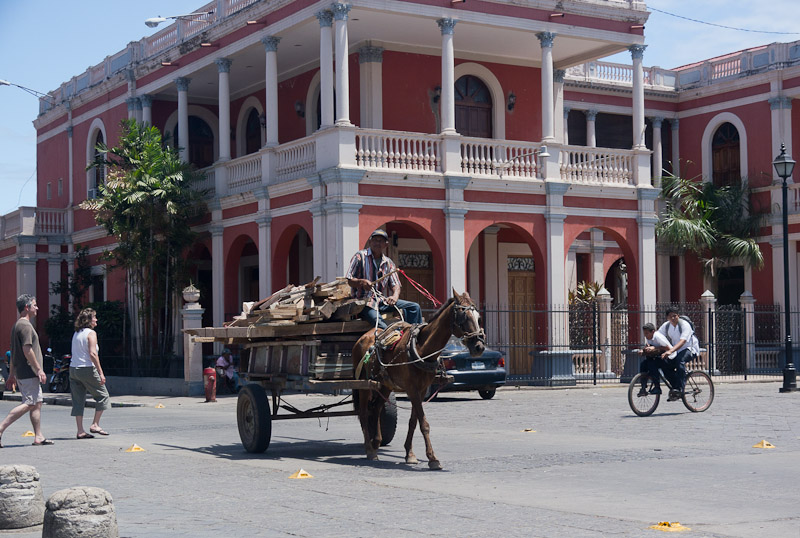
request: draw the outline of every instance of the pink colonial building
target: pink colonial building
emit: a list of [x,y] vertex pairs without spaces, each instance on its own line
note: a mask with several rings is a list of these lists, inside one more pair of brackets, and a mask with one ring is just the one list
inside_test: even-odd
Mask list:
[[[646,6],[639,0],[566,0],[557,4],[540,0],[397,0],[393,1],[217,0],[197,9],[208,14],[182,20],[115,53],[50,93],[37,119],[38,207],[24,207],[2,218],[0,277],[17,285],[4,288],[3,305],[22,292],[37,294],[40,304],[60,302],[47,288],[73,266],[76,246],[87,246],[93,261],[115,243],[77,203],[95,195],[102,174],[86,170],[98,141],[116,144],[120,120],[132,117],[160,128],[187,161],[206,171],[209,214],[196,229],[202,235],[190,254],[196,260],[206,324],[219,325],[241,310],[242,301],[262,298],[287,284],[338,277],[375,228],[384,227],[392,239],[392,256],[405,271],[443,300],[453,287],[488,305],[565,305],[569,289],[584,280],[605,283],[615,301],[653,307],[657,301],[694,301],[715,282],[704,282],[697,260],[656,246],[658,179],[662,169],[709,181],[732,182],[747,178],[765,203],[781,199],[770,162],[783,141],[795,156],[792,133],[800,120],[791,108],[792,98],[800,94],[800,44],[775,44],[672,70],[644,67]],[[782,302],[783,283],[780,220],[765,227],[762,245],[768,266],[757,275],[730,266],[718,282],[727,299],[749,290],[760,303]],[[125,299],[122,275],[112,271],[92,292],[92,300]],[[790,223],[792,276],[797,274],[797,239],[800,235],[800,198],[793,184]],[[514,340],[521,329],[511,319],[491,340]],[[597,59],[628,50],[632,65],[611,64]],[[11,326],[14,310],[2,309],[0,326]]]

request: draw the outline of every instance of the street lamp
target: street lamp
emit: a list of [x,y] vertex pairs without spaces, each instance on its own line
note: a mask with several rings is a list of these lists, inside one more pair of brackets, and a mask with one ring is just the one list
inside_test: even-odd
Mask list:
[[146,19],[145,22],[146,26],[153,28],[157,27],[160,23],[165,22],[170,19],[188,19],[188,18],[206,15],[210,15],[215,12],[212,10],[207,12],[198,12],[182,15],[163,17],[160,16]]
[[11,86],[16,87],[38,98],[47,99],[51,104],[55,104],[52,96],[48,94],[43,93],[5,80],[0,79],[0,86]]
[[792,175],[795,161],[785,154],[785,144],[781,143],[781,154],[774,159],[773,164],[778,176],[782,178],[782,216],[784,289],[785,294],[784,299],[786,341],[785,342],[785,367],[783,371],[783,386],[779,389],[781,393],[786,392],[794,392],[798,390],[796,380],[796,371],[793,360],[791,334],[790,305],[789,262],[788,235],[787,179]]

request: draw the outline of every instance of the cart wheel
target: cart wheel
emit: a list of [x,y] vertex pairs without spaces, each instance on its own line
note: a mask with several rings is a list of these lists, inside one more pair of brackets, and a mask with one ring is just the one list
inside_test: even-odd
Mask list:
[[382,440],[381,446],[385,446],[389,444],[394,437],[397,427],[398,416],[397,413],[397,401],[395,393],[391,393],[388,400],[384,406],[380,419],[380,424]]
[[252,453],[263,453],[269,446],[271,435],[271,416],[266,391],[260,384],[248,384],[240,390],[237,403],[237,423],[241,441],[246,451]]
[[483,389],[477,391],[482,399],[492,399],[495,395],[496,391],[495,387],[490,389]]

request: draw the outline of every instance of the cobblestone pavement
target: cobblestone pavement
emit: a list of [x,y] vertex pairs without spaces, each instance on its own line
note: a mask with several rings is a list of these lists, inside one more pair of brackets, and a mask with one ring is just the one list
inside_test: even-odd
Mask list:
[[[562,389],[500,389],[493,400],[483,401],[475,394],[447,394],[426,405],[433,445],[445,471],[428,471],[421,434],[415,436],[415,451],[422,464],[405,466],[403,446],[409,413],[408,402],[401,397],[396,440],[382,450],[379,463],[365,460],[356,417],[273,421],[272,442],[266,454],[246,454],[238,439],[235,396],[221,397],[216,404],[204,404],[200,398],[114,397],[117,402],[144,406],[114,408],[105,413],[102,423],[110,437],[76,441],[74,420],[65,405],[46,405],[43,411],[44,434],[57,441],[53,447],[33,447],[22,433],[31,426],[24,418],[3,434],[2,462],[34,465],[38,469],[46,498],[59,489],[78,485],[102,487],[112,493],[122,537],[319,536],[472,536],[659,537],[660,531],[648,528],[662,521],[678,522],[691,529],[680,534],[687,537],[800,537],[800,507],[797,493],[800,471],[800,393],[779,394],[777,383],[717,383],[717,397],[708,412],[693,415],[679,402],[662,402],[653,417],[637,418],[628,408],[625,385]],[[341,398],[312,394],[286,397],[296,407],[307,408]],[[41,536],[41,528],[1,533],[28,538]],[[294,481],[287,477],[302,468],[314,477]],[[751,448],[763,439],[776,446],[771,449]],[[2,415],[17,403],[5,401],[0,404]],[[145,452],[125,453],[136,442]]]

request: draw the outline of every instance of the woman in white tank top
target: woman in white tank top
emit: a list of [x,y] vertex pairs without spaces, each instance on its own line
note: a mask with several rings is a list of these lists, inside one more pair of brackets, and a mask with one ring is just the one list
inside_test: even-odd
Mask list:
[[[110,405],[108,391],[105,384],[106,380],[99,359],[99,348],[94,328],[97,324],[96,311],[90,308],[85,308],[79,313],[75,322],[75,331],[72,341],[72,357],[70,367],[70,381],[72,397],[72,410],[71,415],[75,416],[77,425],[77,439],[89,439],[94,438],[93,434],[102,435],[110,435],[99,426],[99,421],[103,413]],[[94,418],[88,434],[83,428],[83,415],[87,391],[93,396],[96,402]]]

